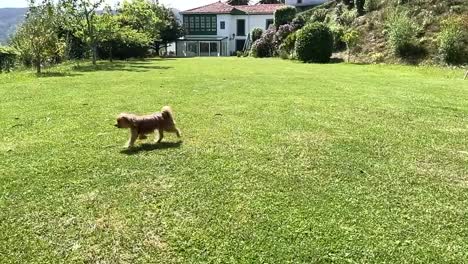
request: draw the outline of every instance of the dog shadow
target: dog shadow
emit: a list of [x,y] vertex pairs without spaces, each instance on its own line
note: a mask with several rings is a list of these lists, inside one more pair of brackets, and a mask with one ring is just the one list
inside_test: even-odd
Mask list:
[[183,141],[179,141],[177,142],[164,142],[151,144],[147,143],[145,143],[135,147],[127,149],[121,151],[121,153],[128,155],[133,155],[137,154],[141,152],[147,152],[151,151],[168,149],[179,148],[183,143]]

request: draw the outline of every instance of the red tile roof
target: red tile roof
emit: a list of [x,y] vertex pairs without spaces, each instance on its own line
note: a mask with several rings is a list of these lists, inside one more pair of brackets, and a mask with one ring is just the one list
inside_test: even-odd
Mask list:
[[236,6],[235,8],[247,13],[248,14],[272,14],[278,9],[285,6],[282,4],[258,4],[254,5],[248,5]]
[[181,12],[181,14],[236,14],[240,13],[251,14],[272,14],[278,9],[284,6],[283,4],[262,4],[250,5],[232,6],[228,4],[221,2],[216,2],[211,4],[188,10]]

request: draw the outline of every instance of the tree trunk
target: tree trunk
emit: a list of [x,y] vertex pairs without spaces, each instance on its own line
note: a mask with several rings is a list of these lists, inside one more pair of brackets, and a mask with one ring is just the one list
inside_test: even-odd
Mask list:
[[93,65],[96,65],[97,57],[97,46],[95,41],[93,39],[92,48],[92,61]]
[[36,66],[35,64],[37,74],[41,74],[41,62],[39,58],[37,61],[36,59]]
[[91,24],[90,18],[91,14],[94,11],[88,11],[85,7],[85,17],[87,25],[88,33],[88,37],[90,38],[91,42],[92,57],[92,61],[93,65],[96,65],[97,55],[97,49],[96,40],[94,34],[94,30]]
[[112,46],[110,46],[110,52],[109,53],[110,61],[112,64],[113,60],[112,47]]
[[348,55],[348,64],[350,61],[350,49],[349,45],[347,45]]

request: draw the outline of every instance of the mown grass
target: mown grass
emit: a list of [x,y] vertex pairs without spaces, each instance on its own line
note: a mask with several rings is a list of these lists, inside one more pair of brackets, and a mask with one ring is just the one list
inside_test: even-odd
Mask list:
[[[0,74],[0,263],[97,263],[345,263],[464,263],[468,257],[468,81],[461,80],[463,72],[432,68],[348,64],[308,65],[288,61],[223,58],[198,58],[194,59],[158,60],[113,64],[101,63],[97,71],[86,64],[72,70],[64,68],[37,78],[31,73]],[[130,151],[123,149],[128,133],[113,127],[115,117],[119,112],[152,113],[167,104],[174,108],[179,126],[183,133],[183,142],[178,142],[174,136],[166,138],[165,144],[153,145],[150,140]]]

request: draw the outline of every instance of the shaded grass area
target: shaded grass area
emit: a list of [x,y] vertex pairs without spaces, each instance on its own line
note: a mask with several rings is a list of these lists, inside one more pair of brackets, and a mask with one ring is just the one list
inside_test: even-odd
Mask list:
[[[468,82],[461,80],[462,72],[433,68],[347,64],[309,65],[277,60],[195,58],[190,59],[132,62],[100,63],[97,69],[85,63],[76,68],[56,69],[64,75],[38,79],[26,73],[0,75],[0,97],[2,101],[0,118],[0,262],[37,263],[59,262],[162,263],[327,263],[331,262],[396,263],[463,263],[468,257]],[[169,135],[161,145],[153,145],[150,138],[128,151],[122,147],[127,139],[127,132],[113,128],[115,116],[120,112],[151,113],[167,104],[173,107],[183,135],[183,142]]]

